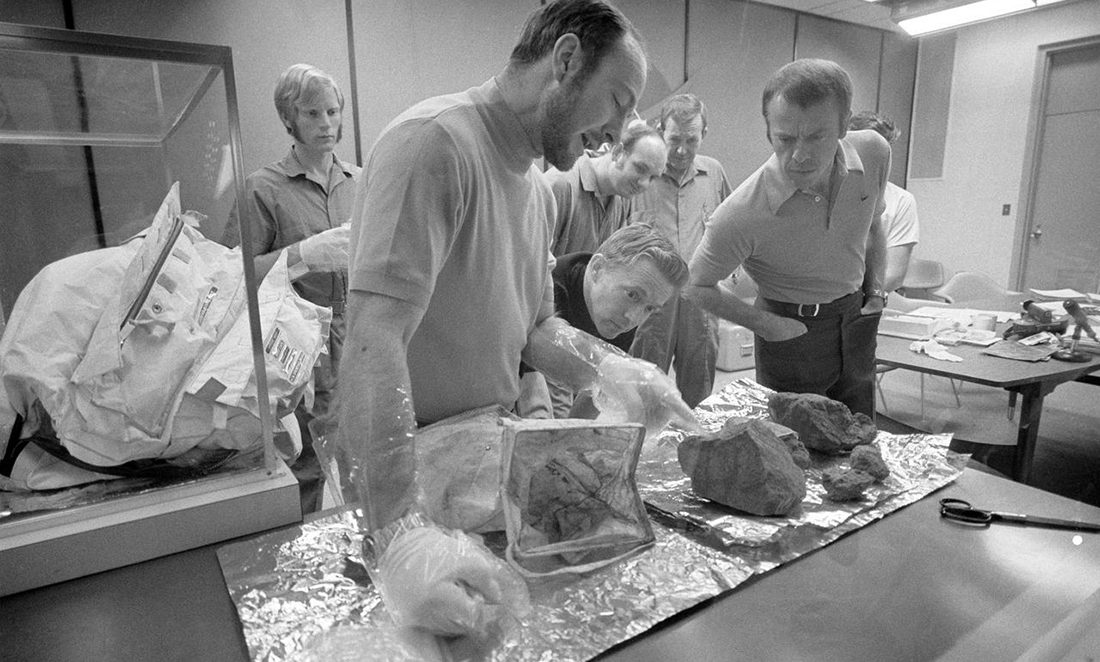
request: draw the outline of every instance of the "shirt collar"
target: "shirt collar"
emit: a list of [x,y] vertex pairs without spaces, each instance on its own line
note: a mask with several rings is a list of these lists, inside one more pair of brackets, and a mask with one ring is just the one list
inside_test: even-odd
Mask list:
[[[290,178],[306,175],[305,169],[295,155],[293,144],[288,150],[285,156],[276,164],[277,168],[281,170],[284,175]],[[354,177],[355,173],[352,167],[333,153],[333,159],[334,165],[338,168],[348,177]],[[331,178],[332,170],[331,165],[329,172]]]
[[[781,206],[800,190],[782,174],[777,156],[773,153],[763,166],[763,180],[769,206],[773,215],[778,213]],[[834,161],[834,176],[838,184],[846,177],[849,172],[863,172],[864,168],[857,150],[845,139],[841,139]]]
[[599,189],[597,183],[595,170],[591,154],[587,152],[579,158],[576,164],[578,171],[581,187],[586,191],[599,195]]
[[518,168],[524,170],[528,169],[533,161],[541,155],[541,151],[536,146],[526,131],[514,109],[509,106],[501,91],[496,76],[472,91],[472,97],[483,102],[483,111],[487,116],[486,123],[497,136],[495,143],[502,154]]
[[679,185],[689,182],[698,175],[704,175],[708,174],[708,170],[705,164],[702,164],[697,156],[693,161],[682,181],[677,181],[667,170],[663,173],[662,177],[668,178],[672,183]]

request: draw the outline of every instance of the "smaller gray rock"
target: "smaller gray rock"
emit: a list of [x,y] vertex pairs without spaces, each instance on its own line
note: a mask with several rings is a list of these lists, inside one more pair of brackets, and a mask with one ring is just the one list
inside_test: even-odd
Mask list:
[[883,458],[879,447],[873,444],[856,446],[851,452],[850,459],[850,465],[852,469],[864,471],[872,476],[878,481],[884,481],[890,474],[890,470]]
[[822,482],[828,498],[833,501],[852,501],[862,499],[864,495],[864,490],[875,481],[874,477],[863,471],[852,469],[845,469],[838,467],[833,467],[822,472]]

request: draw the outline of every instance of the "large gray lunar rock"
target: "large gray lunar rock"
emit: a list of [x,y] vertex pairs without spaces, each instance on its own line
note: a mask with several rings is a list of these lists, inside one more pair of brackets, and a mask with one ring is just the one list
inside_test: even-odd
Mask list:
[[772,420],[797,431],[800,439],[807,448],[830,454],[838,454],[848,451],[861,444],[871,443],[877,435],[877,429],[869,417],[861,413],[852,414],[846,405],[821,395],[778,392],[769,396],[769,410]]
[[688,437],[678,445],[678,461],[685,472],[691,479],[693,491],[700,497],[759,516],[785,515],[800,504],[806,493],[806,484],[804,472],[795,464],[787,447],[762,421],[754,420],[725,427],[716,433]]

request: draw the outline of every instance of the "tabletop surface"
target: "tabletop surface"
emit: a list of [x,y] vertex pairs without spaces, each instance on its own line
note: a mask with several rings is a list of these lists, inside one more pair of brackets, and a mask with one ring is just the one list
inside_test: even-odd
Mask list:
[[[1005,358],[983,354],[984,346],[961,344],[946,348],[949,352],[963,358],[958,362],[944,361],[911,350],[910,346],[915,340],[879,334],[877,338],[876,361],[882,364],[1004,388],[1045,381],[1057,383],[1075,380],[1079,377],[1100,370],[1100,356],[1090,355],[1087,363],[1078,363],[1055,360],[1025,361]],[[998,333],[1002,333],[1007,326],[1003,324],[997,326]]]
[[[724,660],[847,660],[1008,659],[1007,652],[1025,651],[1072,616],[1100,586],[1100,535],[1002,524],[977,529],[941,520],[936,505],[943,496],[963,498],[985,508],[1100,522],[1100,509],[973,470],[966,470],[954,483],[823,548],[753,580],[600,658],[617,661]],[[5,659],[26,661],[248,660],[248,651],[216,557],[214,545],[0,599],[0,635]]]

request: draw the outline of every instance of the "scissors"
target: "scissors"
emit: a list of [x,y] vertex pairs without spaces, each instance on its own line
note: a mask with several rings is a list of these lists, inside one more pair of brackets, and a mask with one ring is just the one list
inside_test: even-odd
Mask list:
[[972,507],[970,503],[962,499],[950,498],[942,498],[940,502],[940,513],[941,517],[961,523],[987,526],[995,522],[1006,522],[1034,526],[1082,531],[1100,532],[1100,524],[1078,521],[985,510]]

